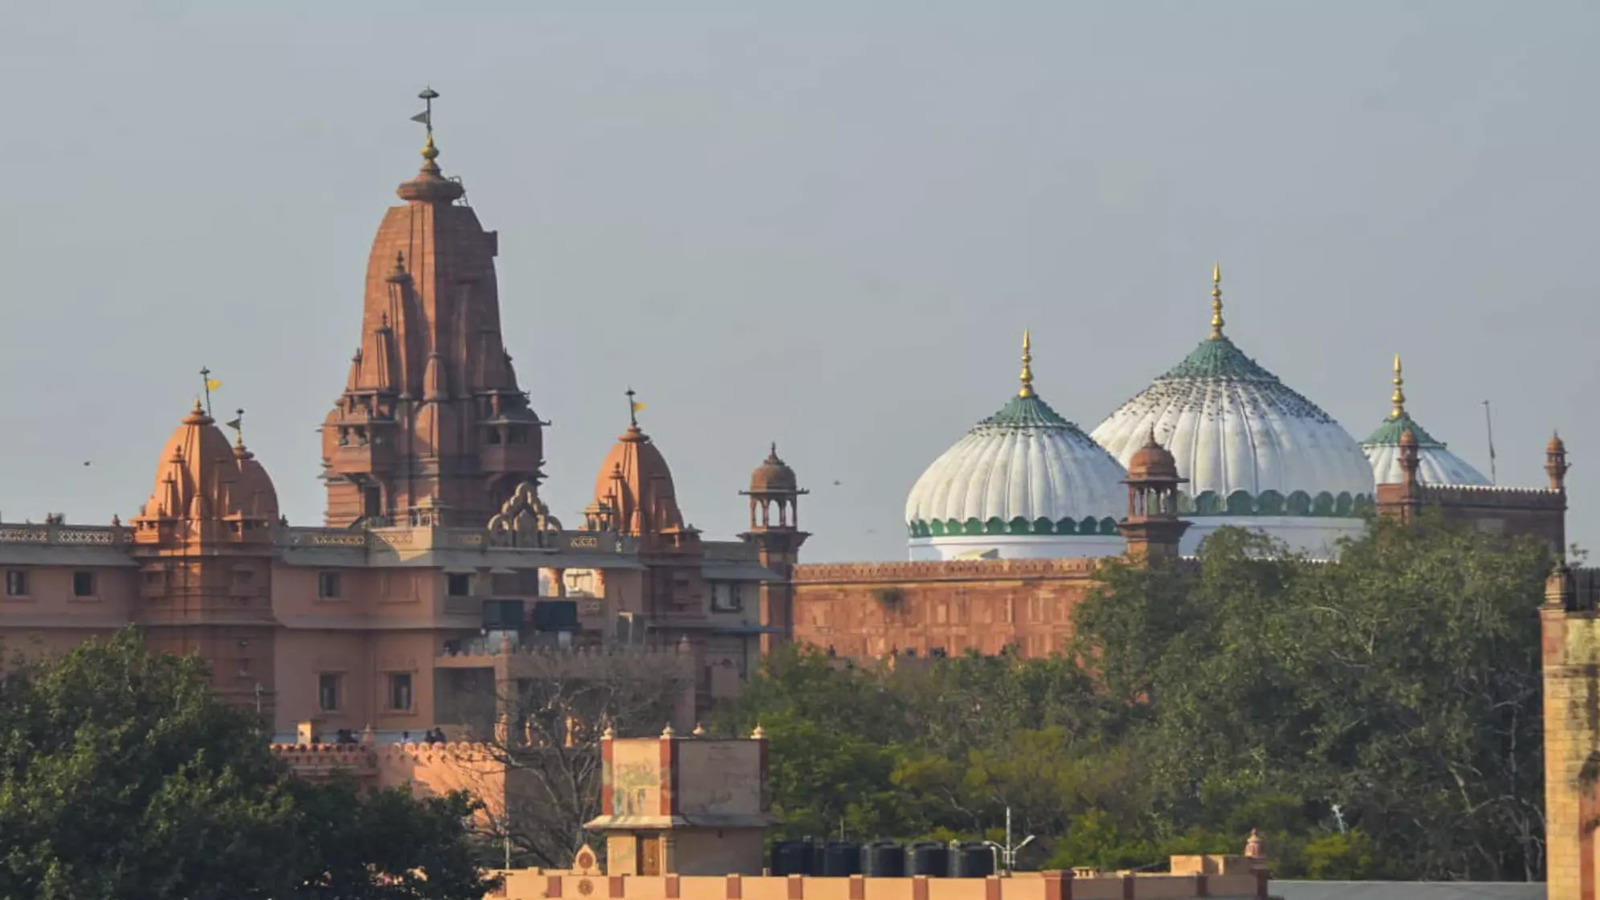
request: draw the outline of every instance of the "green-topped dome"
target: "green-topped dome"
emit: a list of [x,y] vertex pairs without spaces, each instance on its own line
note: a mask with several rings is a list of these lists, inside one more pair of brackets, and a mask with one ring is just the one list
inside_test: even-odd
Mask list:
[[979,425],[1054,426],[1071,426],[1069,422],[1054,411],[1046,402],[1034,394],[1026,396],[1019,395],[1012,398],[996,413],[980,421]]
[[1436,439],[1414,420],[1405,408],[1404,382],[1400,357],[1396,355],[1394,361],[1392,408],[1390,414],[1361,445],[1378,484],[1399,484],[1405,481],[1404,470],[1400,463],[1399,445],[1401,436],[1409,429],[1417,441],[1418,451],[1417,477],[1423,483],[1449,485],[1487,485],[1491,482],[1471,465],[1447,449],[1446,444]]
[[1242,352],[1231,340],[1223,335],[1203,341],[1178,364],[1161,376],[1165,379],[1196,378],[1225,378],[1277,383],[1278,379]]
[[[1327,553],[1338,536],[1360,532],[1360,515],[1374,500],[1372,471],[1357,442],[1331,416],[1248,356],[1223,331],[1220,271],[1213,270],[1211,333],[1167,371],[1112,413],[1090,434],[1125,466],[1152,436],[1173,455],[1179,475],[1189,480],[1179,509],[1192,518],[1234,517],[1311,553]],[[1207,530],[1198,524],[1185,535],[1185,552],[1202,538]],[[1319,523],[1289,519],[1339,520]]]
[[1407,430],[1411,430],[1420,448],[1445,448],[1445,444],[1436,440],[1418,423],[1407,413],[1402,411],[1399,417],[1386,418],[1363,442],[1363,446],[1377,444],[1398,446],[1401,435]]
[[1123,545],[1114,525],[1126,508],[1123,467],[1077,426],[1060,415],[1032,390],[1031,354],[1025,339],[1020,389],[998,411],[980,421],[928,466],[911,489],[905,509],[912,558],[939,559],[974,552],[993,552],[1004,557],[1095,556],[1121,552]]

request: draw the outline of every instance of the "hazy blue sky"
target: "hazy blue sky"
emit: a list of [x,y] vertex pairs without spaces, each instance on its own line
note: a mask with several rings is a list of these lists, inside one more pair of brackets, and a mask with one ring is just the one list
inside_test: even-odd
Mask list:
[[247,440],[273,476],[291,523],[321,522],[318,425],[342,386],[357,339],[365,262],[374,227],[418,162],[417,90],[432,83],[443,169],[463,178],[482,222],[500,232],[500,286],[507,345],[547,429],[547,500],[572,524],[626,415],[622,391],[631,383],[650,405],[641,420],[671,462],[685,516],[717,538],[745,522],[739,490],[773,438],[813,492],[800,509],[811,560],[902,558],[904,496],[924,465],[1014,391],[1019,332],[1033,328],[1039,393],[1087,430],[1206,336],[1210,262],[1222,259],[1229,334],[1249,353],[1362,437],[1388,412],[1390,355],[1404,353],[1413,415],[1479,468],[1488,469],[1482,401],[1493,400],[1501,483],[1543,485],[1542,446],[1557,426],[1573,451],[1571,539],[1600,547],[1600,428],[1596,337],[1600,7],[1592,3],[598,3],[6,3],[0,32],[4,182],[0,514],[13,521],[60,509],[74,522],[130,516],[149,493],[160,447],[194,395],[202,363],[224,382],[217,405],[247,408]]

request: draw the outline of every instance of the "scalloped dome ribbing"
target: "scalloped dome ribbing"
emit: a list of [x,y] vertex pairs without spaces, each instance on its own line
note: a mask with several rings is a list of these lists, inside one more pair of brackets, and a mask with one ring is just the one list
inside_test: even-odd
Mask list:
[[1015,396],[996,413],[978,423],[927,468],[912,487],[906,506],[906,519],[913,529],[920,523],[976,520],[984,524],[996,519],[1009,524],[1020,518],[1025,522],[1120,518],[1127,504],[1120,482],[1126,471],[1106,451],[1037,396]]
[[1330,416],[1244,354],[1227,337],[1218,335],[1200,343],[1187,357],[1106,418],[1090,435],[1124,464],[1142,446],[1149,432],[1176,457],[1179,473],[1191,481],[1186,492],[1193,497],[1209,491],[1223,499],[1241,490],[1254,498],[1269,490],[1285,496],[1295,492],[1371,497],[1374,492],[1373,473],[1356,441]]

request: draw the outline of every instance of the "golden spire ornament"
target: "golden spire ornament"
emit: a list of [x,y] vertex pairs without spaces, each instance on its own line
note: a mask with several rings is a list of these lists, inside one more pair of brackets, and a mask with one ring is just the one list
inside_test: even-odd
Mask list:
[[1216,262],[1214,266],[1212,275],[1213,285],[1211,293],[1212,311],[1210,339],[1214,340],[1222,338],[1224,321],[1222,314],[1222,300],[1220,286],[1220,263]]
[[1017,397],[1027,398],[1035,395],[1032,388],[1031,355],[1031,346],[1029,330],[1025,329],[1023,340],[1022,367],[1019,378],[1021,383]]
[[1399,420],[1405,413],[1404,409],[1405,397],[1403,390],[1403,381],[1401,357],[1397,352],[1394,359],[1393,391],[1391,397],[1392,409],[1390,415],[1390,420]]

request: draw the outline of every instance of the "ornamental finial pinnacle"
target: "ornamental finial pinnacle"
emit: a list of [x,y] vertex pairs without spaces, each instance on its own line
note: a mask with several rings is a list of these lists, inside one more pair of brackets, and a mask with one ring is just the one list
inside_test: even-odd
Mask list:
[[1224,321],[1222,314],[1222,299],[1220,287],[1220,262],[1215,262],[1212,274],[1213,287],[1211,293],[1212,311],[1210,339],[1214,340],[1222,338]]
[[1024,398],[1035,396],[1032,386],[1033,375],[1031,371],[1031,343],[1029,330],[1025,329],[1022,344],[1023,349],[1021,358],[1022,366],[1019,378],[1021,384],[1017,396]]
[[1405,396],[1403,392],[1403,381],[1401,357],[1397,352],[1394,359],[1393,391],[1391,397],[1392,409],[1390,415],[1390,420],[1399,420],[1405,413],[1404,407],[1405,401]]

